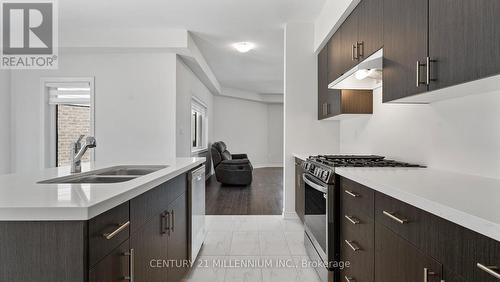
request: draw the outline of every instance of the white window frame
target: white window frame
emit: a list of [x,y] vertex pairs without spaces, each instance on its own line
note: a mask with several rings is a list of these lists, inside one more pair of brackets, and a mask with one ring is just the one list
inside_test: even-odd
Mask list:
[[[41,136],[42,137],[40,145],[41,165],[42,168],[56,167],[56,153],[57,149],[56,138],[57,133],[56,118],[56,106],[49,104],[49,98],[50,96],[48,84],[55,83],[89,83],[90,87],[90,135],[95,137],[95,86],[94,77],[45,77],[40,79],[40,93],[42,93],[42,97],[41,110],[42,116],[40,120]],[[95,150],[90,150],[90,161],[95,161]]]
[[190,126],[192,126],[191,123],[193,111],[196,107],[198,109],[195,111],[202,113],[203,119],[202,117],[203,122],[202,127],[202,146],[194,148],[192,142],[194,137],[192,128],[190,128],[190,143],[191,153],[195,155],[195,154],[209,150],[208,149],[208,106],[200,99],[195,96],[192,96],[190,107]]

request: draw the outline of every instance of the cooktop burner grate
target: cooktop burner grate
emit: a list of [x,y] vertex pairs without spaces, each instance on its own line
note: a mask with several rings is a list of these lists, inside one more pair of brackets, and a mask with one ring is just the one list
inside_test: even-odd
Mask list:
[[381,156],[371,155],[320,155],[316,156],[311,156],[309,159],[318,163],[333,167],[424,167],[420,165],[402,162],[392,160],[388,160]]

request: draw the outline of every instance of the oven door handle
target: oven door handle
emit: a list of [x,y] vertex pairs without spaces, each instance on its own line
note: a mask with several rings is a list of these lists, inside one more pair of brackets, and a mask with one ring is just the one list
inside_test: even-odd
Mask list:
[[326,187],[315,182],[311,179],[310,179],[304,172],[303,177],[304,182],[313,188],[325,194],[327,194],[328,190]]

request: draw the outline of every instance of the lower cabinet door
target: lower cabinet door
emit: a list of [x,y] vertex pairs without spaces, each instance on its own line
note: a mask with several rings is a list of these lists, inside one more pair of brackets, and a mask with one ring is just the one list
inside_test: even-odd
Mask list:
[[169,205],[168,210],[170,217],[169,223],[168,248],[168,257],[171,263],[168,268],[168,282],[177,282],[181,280],[189,269],[187,265],[188,255],[188,235],[187,200],[185,192]]
[[303,171],[301,164],[296,161],[295,168],[296,177],[295,190],[295,209],[298,216],[302,222],[304,222],[305,206],[305,201],[304,197],[305,197],[304,185],[302,177]]
[[167,267],[166,263],[168,263],[167,242],[168,238],[164,228],[165,224],[164,215],[160,214],[149,220],[142,228],[130,235],[130,248],[134,250],[134,282],[164,282],[167,278]]
[[486,237],[478,234],[476,239],[474,243],[475,251],[475,257],[474,264],[475,268],[474,279],[475,282],[496,282],[500,281],[500,242]]
[[89,274],[89,281],[92,282],[115,281],[122,281],[128,279],[130,280],[130,263],[132,259],[129,247],[129,239],[119,246],[97,263],[94,267],[90,269]]
[[440,282],[442,278],[442,265],[438,262],[422,253],[412,245],[399,237],[390,230],[380,224],[375,223],[375,282],[420,282],[424,281],[431,282]]

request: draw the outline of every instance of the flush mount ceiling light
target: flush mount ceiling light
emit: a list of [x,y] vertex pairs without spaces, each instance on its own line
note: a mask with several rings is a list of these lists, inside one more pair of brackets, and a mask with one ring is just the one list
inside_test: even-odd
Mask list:
[[237,51],[241,53],[245,53],[255,48],[255,44],[250,42],[238,42],[238,43],[231,44]]

